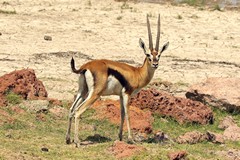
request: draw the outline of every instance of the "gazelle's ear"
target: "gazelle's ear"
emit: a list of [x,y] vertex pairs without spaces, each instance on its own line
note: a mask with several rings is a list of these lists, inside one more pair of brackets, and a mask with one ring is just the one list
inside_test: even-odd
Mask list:
[[141,38],[139,40],[139,44],[142,49],[143,49],[145,55],[146,53],[147,55],[146,50],[145,44]]
[[164,44],[160,52],[160,54],[168,48],[169,44],[169,42],[168,42]]

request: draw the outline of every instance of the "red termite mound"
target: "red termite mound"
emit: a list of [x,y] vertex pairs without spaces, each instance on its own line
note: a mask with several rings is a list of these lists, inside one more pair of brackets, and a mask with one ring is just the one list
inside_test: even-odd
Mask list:
[[6,95],[10,92],[12,92],[19,95],[24,99],[43,99],[47,97],[47,92],[43,84],[40,80],[38,80],[33,69],[23,69],[21,70],[17,70],[10,73],[4,75],[0,77],[0,106],[6,106],[8,103],[6,99]]

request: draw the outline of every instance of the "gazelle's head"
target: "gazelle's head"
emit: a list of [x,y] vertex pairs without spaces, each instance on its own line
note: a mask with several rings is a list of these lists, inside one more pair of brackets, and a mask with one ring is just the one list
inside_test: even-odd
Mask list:
[[147,16],[147,26],[148,30],[149,44],[149,50],[148,52],[144,43],[140,37],[139,42],[140,46],[143,50],[145,55],[146,55],[148,63],[150,64],[153,69],[157,69],[158,67],[160,57],[162,52],[166,50],[168,48],[169,42],[165,43],[161,49],[159,51],[160,34],[160,13],[158,17],[158,19],[157,34],[156,45],[154,49],[153,46],[151,30],[148,15]]

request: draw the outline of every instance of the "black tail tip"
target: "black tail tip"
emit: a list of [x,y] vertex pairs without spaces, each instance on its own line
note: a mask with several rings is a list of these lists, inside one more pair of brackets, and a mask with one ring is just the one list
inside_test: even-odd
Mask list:
[[74,58],[72,56],[71,63],[72,64],[74,64]]

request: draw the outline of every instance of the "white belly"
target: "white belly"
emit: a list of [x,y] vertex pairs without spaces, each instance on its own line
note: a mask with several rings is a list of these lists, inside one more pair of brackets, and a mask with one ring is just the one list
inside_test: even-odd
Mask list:
[[122,91],[123,87],[119,81],[113,76],[109,76],[107,81],[107,85],[105,90],[104,90],[102,95],[104,96],[109,95],[120,95],[121,91]]

